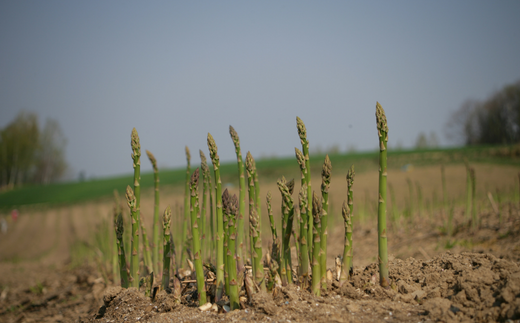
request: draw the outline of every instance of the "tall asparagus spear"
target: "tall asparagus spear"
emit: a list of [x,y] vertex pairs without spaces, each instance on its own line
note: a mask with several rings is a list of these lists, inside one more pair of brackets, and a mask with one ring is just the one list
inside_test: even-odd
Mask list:
[[246,156],[246,169],[248,177],[249,189],[250,221],[250,228],[252,244],[252,251],[253,275],[256,283],[260,286],[261,290],[266,290],[262,261],[262,252],[261,231],[259,215],[254,202],[256,193],[252,195],[252,191],[254,187],[254,173],[256,173],[254,160],[249,151]]
[[321,229],[320,234],[321,244],[320,242],[321,247],[320,268],[322,289],[327,290],[327,280],[326,276],[327,270],[326,266],[327,254],[328,220],[328,194],[330,186],[331,171],[332,167],[330,159],[327,154],[322,168],[322,183],[321,187],[322,195],[322,206]]
[[[252,174],[252,165],[251,161],[252,157],[249,151],[246,155],[246,159],[245,163],[248,183],[247,182],[248,189],[248,193],[249,219],[251,219],[253,215],[253,210],[255,210],[255,199],[254,182],[254,178]],[[254,243],[252,238],[253,232],[251,222],[249,229],[250,233],[250,242],[251,260],[252,270],[255,274],[255,264],[253,260],[254,258]]]
[[138,222],[138,213],[136,205],[136,198],[132,189],[130,186],[127,186],[126,195],[128,205],[130,209],[132,220],[131,252],[130,277],[129,279],[131,287],[139,287],[139,258],[138,254],[139,246],[139,237],[138,233],[139,229]]
[[207,253],[208,247],[207,243],[205,244],[207,240],[206,236],[208,231],[207,229],[206,222],[208,205],[207,204],[207,194],[209,187],[209,183],[210,173],[209,168],[207,164],[207,160],[202,150],[199,150],[201,161],[201,171],[203,179],[202,203],[201,214],[201,222],[200,224],[201,232],[202,258],[203,259],[208,256]]
[[154,188],[155,192],[154,199],[154,218],[153,223],[152,246],[152,255],[153,269],[154,273],[159,274],[160,263],[159,252],[159,243],[160,233],[159,226],[160,228],[159,209],[159,176],[156,158],[154,156],[150,151],[146,150],[149,159],[152,164],[154,172]]
[[350,269],[352,265],[352,247],[351,243],[352,229],[352,221],[350,209],[348,207],[346,202],[343,202],[342,213],[344,219],[345,231],[345,239],[343,257],[343,261],[339,281],[341,286],[347,281],[348,281],[351,274]]
[[312,284],[311,289],[315,296],[320,296],[320,279],[321,275],[320,272],[321,270],[319,262],[320,256],[320,246],[321,244],[320,239],[321,223],[320,223],[322,211],[322,207],[319,202],[319,198],[314,191],[312,202],[313,206],[313,210],[312,212],[314,224],[313,229],[313,240],[314,246],[313,246],[312,269]]
[[300,228],[300,255],[301,259],[300,274],[300,280],[303,289],[307,289],[308,285],[308,280],[309,258],[308,251],[307,234],[308,222],[307,205],[308,201],[307,196],[307,189],[306,185],[303,185],[300,190],[299,195],[299,208],[301,217]]
[[379,193],[378,216],[378,242],[379,256],[380,278],[380,283],[382,287],[387,288],[389,285],[388,260],[387,239],[386,213],[387,187],[387,153],[388,131],[387,121],[384,110],[377,101],[376,108],[376,117],[379,141],[380,154],[379,155]]
[[170,266],[172,254],[172,250],[170,235],[171,216],[172,214],[170,206],[167,206],[164,212],[163,219],[163,264],[162,283],[163,289],[167,290],[169,286],[170,274]]
[[229,129],[231,137],[234,143],[237,158],[239,181],[239,207],[237,232],[238,232],[236,241],[237,249],[237,254],[238,270],[242,271],[244,264],[244,252],[245,248],[244,241],[244,234],[245,230],[244,225],[245,203],[245,193],[246,189],[245,182],[245,172],[240,146],[240,142],[238,134],[232,126],[230,126]]
[[[135,266],[139,267],[139,242],[138,237],[139,235],[140,217],[140,161],[141,151],[140,140],[137,132],[135,128],[133,128],[131,135],[132,158],[133,162],[134,174],[134,185],[133,194],[135,198],[135,211],[136,216],[135,220],[137,228],[135,233],[136,237],[136,240],[131,242],[136,244],[134,251],[134,246],[132,246],[132,260],[135,252],[136,254],[137,263]],[[135,281],[132,281],[132,286],[138,286],[139,282],[139,273],[137,268],[137,272],[133,273],[138,275],[133,277]],[[132,235],[134,235],[134,231],[132,227]]]
[[354,165],[352,165],[348,172],[346,177],[348,193],[347,200],[349,211],[349,224],[350,232],[347,232],[347,237],[349,242],[350,248],[350,267],[345,270],[348,270],[349,278],[353,271],[353,242],[352,237],[353,229],[352,218],[354,214],[353,197],[353,186],[355,173],[354,170]]
[[224,230],[223,226],[222,193],[220,174],[220,163],[216,144],[211,134],[209,132],[208,135],[207,142],[214,169],[216,198],[216,209],[217,231],[217,272],[216,283],[217,289],[215,298],[217,302],[222,297],[224,286]]
[[229,280],[229,294],[231,311],[239,308],[238,278],[237,277],[236,250],[237,223],[238,203],[237,195],[230,196],[226,188],[223,194],[223,212],[228,218],[228,230],[229,234],[227,258],[229,273],[228,272]]
[[294,210],[293,200],[290,193],[285,181],[279,180],[277,184],[282,196],[284,203],[283,218],[284,216],[283,229],[283,261],[286,263],[281,265],[285,267],[286,271],[287,280],[289,284],[293,283],[291,266],[289,260],[291,258],[290,245],[290,239],[292,231],[293,226]]
[[[312,195],[310,167],[309,150],[309,143],[307,139],[306,129],[305,125],[301,119],[297,116],[297,128],[300,139],[302,145],[302,149],[305,160],[306,173],[305,174],[305,181],[307,185],[307,196],[310,201]],[[308,227],[308,232],[307,241],[312,241],[313,237],[313,222],[312,217],[309,216]],[[309,200],[307,204],[308,207],[307,214],[312,214],[312,204]],[[312,245],[309,245],[309,252],[312,253]]]
[[190,164],[191,156],[189,148],[186,145],[185,150],[187,163],[185,185],[184,208],[183,229],[182,233],[181,250],[181,258],[180,267],[183,268],[186,262],[187,251],[185,247],[188,233],[188,223],[190,216],[190,173],[191,175]]
[[199,227],[198,227],[200,215],[199,208],[199,201],[197,189],[198,188],[199,172],[199,168],[197,168],[191,177],[190,183],[191,199],[190,203],[191,223],[192,232],[193,250],[193,255],[196,275],[197,287],[199,298],[199,305],[203,305],[206,304],[206,299],[205,280],[201,256],[201,248],[199,236]]

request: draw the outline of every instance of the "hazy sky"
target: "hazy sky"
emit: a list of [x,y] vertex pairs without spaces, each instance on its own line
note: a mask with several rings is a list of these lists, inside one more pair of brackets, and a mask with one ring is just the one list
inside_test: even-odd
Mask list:
[[306,124],[311,148],[338,146],[343,152],[349,147],[370,151],[378,146],[374,112],[376,100],[382,104],[388,117],[390,146],[412,147],[419,133],[435,131],[442,144],[447,145],[442,129],[451,113],[467,99],[483,99],[502,87],[520,79],[520,1],[470,1],[181,1],[0,1],[0,127],[4,127],[22,110],[37,112],[42,122],[48,117],[58,120],[68,141],[66,155],[74,177],[81,171],[96,177],[132,172],[130,137],[133,126],[139,131],[143,152],[143,170],[152,169],[143,150],[153,151],[161,167],[185,166],[184,145],[192,150],[192,164],[199,164],[198,150],[202,149],[208,156],[206,140],[208,131],[215,137],[222,162],[234,160],[234,149],[228,130],[232,124],[239,133],[244,154],[249,150],[257,158],[269,156],[294,156],[294,147],[300,147],[295,118],[299,115]]

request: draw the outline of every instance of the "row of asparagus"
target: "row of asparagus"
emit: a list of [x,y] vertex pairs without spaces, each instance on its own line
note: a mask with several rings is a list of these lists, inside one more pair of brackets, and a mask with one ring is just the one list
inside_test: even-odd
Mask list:
[[[215,140],[208,133],[207,142],[212,165],[215,184],[215,207],[213,207],[211,176],[204,153],[200,150],[201,168],[190,171],[190,152],[186,146],[187,166],[181,253],[181,262],[178,267],[175,263],[175,249],[171,233],[172,213],[170,206],[165,209],[162,220],[162,232],[160,232],[159,205],[159,181],[157,163],[152,153],[146,152],[154,168],[155,190],[154,219],[152,240],[149,244],[141,217],[140,206],[140,162],[141,150],[137,130],[133,129],[131,137],[132,156],[134,171],[134,184],[126,188],[126,198],[131,216],[130,261],[127,262],[123,240],[124,228],[121,209],[116,207],[114,215],[120,279],[122,287],[139,287],[140,281],[139,235],[143,238],[143,260],[146,271],[141,280],[147,287],[147,294],[152,293],[154,278],[162,280],[161,287],[169,292],[172,277],[175,292],[180,294],[179,270],[186,262],[194,269],[200,306],[208,302],[207,292],[210,282],[215,285],[214,302],[219,301],[225,293],[229,299],[231,311],[240,307],[239,295],[243,285],[248,296],[256,290],[267,290],[280,285],[297,284],[317,295],[327,288],[327,248],[329,207],[328,202],[332,165],[327,154],[322,169],[321,195],[312,190],[308,141],[305,124],[297,116],[297,127],[302,149],[295,148],[295,154],[301,173],[301,187],[296,200],[292,196],[295,185],[294,180],[278,179],[277,184],[282,197],[281,212],[281,232],[278,234],[273,212],[271,191],[267,193],[266,200],[272,238],[271,250],[264,257],[262,248],[261,215],[261,196],[257,170],[253,156],[248,151],[244,164],[237,132],[230,125],[230,134],[234,144],[238,163],[239,187],[239,196],[231,195],[227,189],[223,192],[220,174],[220,161]],[[380,282],[383,287],[389,287],[386,224],[386,161],[388,130],[385,112],[377,102],[376,115],[380,152],[378,219]],[[348,281],[353,273],[352,229],[354,169],[352,165],[346,176],[348,192],[342,210],[345,228],[344,250],[337,273],[340,284]],[[206,243],[206,214],[209,208],[210,214],[211,239]],[[204,254],[211,255],[216,248],[216,267],[210,262],[203,265]],[[297,266],[292,264],[291,237],[297,250]],[[246,188],[249,202],[248,214],[250,228],[245,228]],[[203,182],[202,197],[202,210],[199,201],[199,181],[201,173]],[[215,214],[216,236],[213,229],[213,210]],[[248,247],[244,232],[248,229],[249,241]],[[192,237],[188,240],[188,221]],[[214,273],[214,279],[207,275],[208,270]],[[207,206],[207,192],[210,202]],[[162,245],[158,241],[162,235]],[[187,258],[191,249],[191,259]]]

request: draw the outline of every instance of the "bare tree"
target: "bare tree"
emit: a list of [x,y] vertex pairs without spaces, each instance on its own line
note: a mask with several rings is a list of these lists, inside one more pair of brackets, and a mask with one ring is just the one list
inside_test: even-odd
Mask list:
[[483,102],[472,100],[465,101],[458,110],[453,113],[445,127],[446,137],[457,143],[463,143],[467,145],[480,144],[511,144],[520,142],[520,80],[515,83],[506,86]]

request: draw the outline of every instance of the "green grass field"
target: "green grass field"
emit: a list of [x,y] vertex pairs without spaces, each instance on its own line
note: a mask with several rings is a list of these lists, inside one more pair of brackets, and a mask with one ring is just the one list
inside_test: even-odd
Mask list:
[[[68,204],[111,197],[115,188],[123,195],[127,185],[131,184],[133,180],[132,169],[128,166],[128,175],[110,178],[98,179],[82,182],[72,182],[39,186],[27,186],[0,193],[0,210],[6,210],[16,207],[43,204],[47,205]],[[481,146],[473,147],[420,150],[409,150],[389,151],[389,168],[399,168],[409,164],[416,166],[445,163],[461,163],[465,157],[471,162],[518,165],[520,161],[518,154],[518,147],[512,146]],[[333,174],[346,173],[351,164],[355,164],[356,172],[360,173],[378,167],[378,151],[368,152],[333,154],[329,155],[333,166]],[[301,175],[295,157],[272,159],[260,159],[256,162],[261,181],[274,181],[283,175],[287,178],[297,178]],[[161,187],[169,186],[174,187],[183,185],[185,177],[185,168],[160,170]],[[237,167],[234,161],[221,164],[221,174],[223,182],[238,185]],[[310,156],[312,172],[320,172],[325,154],[315,154]],[[153,172],[142,173],[142,189],[153,188]],[[192,169],[198,168],[198,162],[192,162]]]

